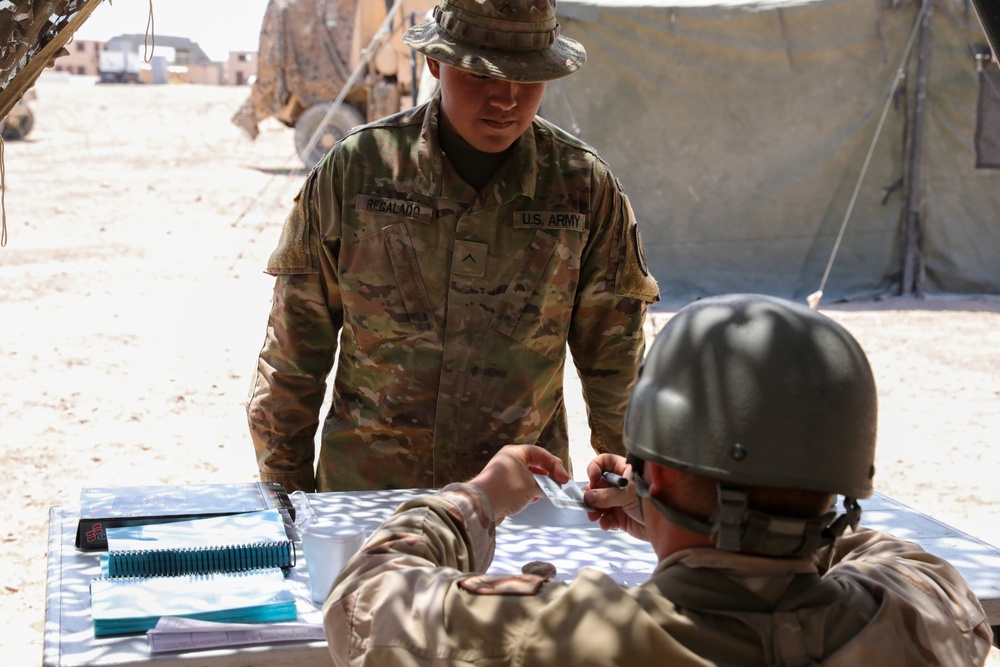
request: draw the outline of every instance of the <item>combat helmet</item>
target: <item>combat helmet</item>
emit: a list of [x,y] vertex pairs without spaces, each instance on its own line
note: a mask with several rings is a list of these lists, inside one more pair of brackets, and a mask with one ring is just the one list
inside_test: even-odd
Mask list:
[[[680,309],[655,338],[641,367],[626,411],[624,441],[630,456],[718,480],[719,505],[708,523],[681,513],[654,499],[656,509],[683,527],[712,535],[720,548],[786,556],[806,554],[836,539],[848,525],[856,525],[861,516],[857,500],[872,495],[877,418],[877,393],[870,365],[858,341],[836,321],[801,304],[765,295],[735,294],[703,299]],[[838,518],[835,510],[813,521],[771,516],[746,508],[747,487],[807,490],[844,496],[845,514]],[[635,475],[640,496],[645,484]]]
[[403,41],[418,52],[437,61],[481,75],[516,82],[540,82],[562,78],[579,70],[586,63],[586,51],[579,42],[561,35],[555,9],[555,0],[443,0],[433,9],[433,20],[412,26],[404,33]]

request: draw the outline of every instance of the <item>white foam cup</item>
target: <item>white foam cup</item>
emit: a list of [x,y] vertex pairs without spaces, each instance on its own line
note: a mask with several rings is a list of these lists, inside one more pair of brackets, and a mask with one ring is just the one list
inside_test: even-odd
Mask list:
[[365,537],[364,529],[360,526],[326,521],[319,521],[306,525],[301,534],[302,546],[310,582],[311,598],[318,604],[322,604],[329,594],[335,580],[351,557],[362,547]]

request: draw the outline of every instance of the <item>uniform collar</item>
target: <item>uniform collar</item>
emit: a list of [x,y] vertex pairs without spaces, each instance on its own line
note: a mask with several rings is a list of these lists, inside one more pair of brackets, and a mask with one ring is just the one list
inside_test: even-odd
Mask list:
[[[454,171],[444,167],[444,156],[438,137],[438,124],[440,120],[440,90],[428,103],[422,124],[418,154],[418,175],[414,182],[414,187],[417,192],[433,198],[448,198],[464,201],[468,199],[467,193],[472,190],[465,182],[449,183],[455,178]],[[508,159],[494,177],[493,184],[480,194],[486,199],[480,203],[488,207],[503,204],[519,195],[534,199],[538,172],[537,159],[538,155],[536,133],[537,121],[533,121],[517,140]]]
[[822,583],[815,558],[772,558],[734,553],[712,548],[697,548],[680,551],[661,561],[650,580],[665,596],[680,607],[726,614],[742,611],[769,613],[778,601],[795,592],[814,589]]
[[660,561],[657,567],[657,572],[676,564],[682,564],[691,569],[709,568],[739,574],[743,573],[758,576],[777,576],[789,574],[809,574],[818,572],[818,566],[815,557],[799,558],[776,558],[743,554],[712,548],[692,548],[679,551]]

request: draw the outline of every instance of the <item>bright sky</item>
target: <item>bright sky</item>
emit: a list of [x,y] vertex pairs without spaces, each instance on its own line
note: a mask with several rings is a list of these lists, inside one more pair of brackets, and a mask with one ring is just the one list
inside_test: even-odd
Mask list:
[[104,0],[74,34],[74,39],[104,41],[121,34],[145,34],[152,3],[154,35],[185,37],[197,43],[213,61],[227,60],[229,51],[254,51],[258,50],[260,29],[268,0],[112,0]]

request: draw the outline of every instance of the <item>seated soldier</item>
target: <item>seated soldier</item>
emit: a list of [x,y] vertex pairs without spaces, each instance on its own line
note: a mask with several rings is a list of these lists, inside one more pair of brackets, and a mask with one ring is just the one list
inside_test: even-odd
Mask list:
[[[732,295],[701,300],[679,311],[656,338],[641,369],[626,413],[625,440],[629,460],[605,453],[589,464],[585,499],[604,529],[621,529],[650,542],[660,561],[647,583],[625,588],[604,573],[584,569],[569,583],[535,575],[483,577],[494,554],[496,525],[542,495],[531,473],[542,471],[561,484],[570,478],[558,458],[536,446],[507,446],[472,480],[404,504],[370,539],[340,576],[322,610],[330,649],[337,665],[790,665],[983,665],[993,637],[982,607],[954,567],[910,542],[858,527],[861,510],[857,501],[873,493],[877,408],[875,381],[862,347],[841,325],[803,305],[761,295]],[[612,487],[600,478],[605,470],[630,477],[626,488]]]

